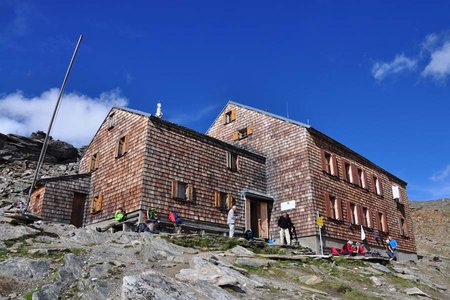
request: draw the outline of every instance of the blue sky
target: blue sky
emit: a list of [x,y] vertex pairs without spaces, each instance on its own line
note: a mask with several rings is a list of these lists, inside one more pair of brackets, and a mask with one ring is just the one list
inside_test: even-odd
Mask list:
[[46,130],[57,92],[79,34],[83,32],[84,38],[66,92],[53,135],[78,145],[87,144],[111,105],[119,105],[154,113],[157,101],[161,101],[165,118],[204,133],[227,101],[231,100],[305,122],[346,145],[408,182],[409,198],[414,199],[434,199],[450,196],[450,127],[448,119],[450,108],[450,1],[354,1],[291,1],[189,1],[132,1],[133,5],[120,1],[0,1],[0,132],[26,134],[39,129]]

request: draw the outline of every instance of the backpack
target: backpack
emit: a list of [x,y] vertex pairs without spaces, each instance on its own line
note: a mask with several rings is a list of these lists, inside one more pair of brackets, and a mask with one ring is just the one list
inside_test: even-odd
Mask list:
[[176,211],[170,211],[169,214],[169,220],[172,222],[177,224],[178,225],[182,223],[182,218],[177,215]]
[[247,229],[244,233],[244,235],[245,239],[250,240],[248,241],[253,240],[253,233],[251,229]]

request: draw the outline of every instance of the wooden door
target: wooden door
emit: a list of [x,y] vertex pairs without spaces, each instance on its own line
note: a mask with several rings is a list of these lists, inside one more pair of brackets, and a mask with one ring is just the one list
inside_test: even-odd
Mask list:
[[268,207],[267,202],[259,202],[259,211],[260,209],[259,217],[260,215],[259,224],[259,237],[266,239],[270,238],[269,237],[268,218]]
[[83,221],[84,207],[86,199],[86,194],[78,193],[75,192],[74,195],[72,205],[71,219],[70,224],[72,224],[77,227],[82,227]]

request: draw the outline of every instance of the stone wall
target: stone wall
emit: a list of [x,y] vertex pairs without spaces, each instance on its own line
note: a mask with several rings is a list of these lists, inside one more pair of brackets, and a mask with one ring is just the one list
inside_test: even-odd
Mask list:
[[[236,225],[242,229],[244,225],[244,204],[239,193],[245,189],[256,191],[262,193],[266,193],[265,166],[265,158],[235,147],[231,145],[194,131],[156,118],[151,116],[149,126],[144,175],[144,189],[142,209],[156,208],[165,218],[169,210],[174,209],[183,219],[194,221],[198,224],[207,224],[226,228],[227,209],[223,210],[215,206],[215,191],[221,192],[232,195],[233,201],[237,206],[237,213],[239,217]],[[179,181],[193,186],[193,199],[189,201],[172,198],[172,187],[173,181]],[[232,152],[238,156],[238,167],[236,172],[227,168],[226,160],[227,152]]]

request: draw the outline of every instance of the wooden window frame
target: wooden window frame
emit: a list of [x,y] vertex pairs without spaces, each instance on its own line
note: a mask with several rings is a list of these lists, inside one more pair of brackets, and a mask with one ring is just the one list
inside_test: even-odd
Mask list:
[[91,198],[90,203],[89,211],[91,215],[96,214],[102,211],[103,200],[103,196],[101,192],[95,196]]
[[371,212],[370,208],[366,207],[362,207],[362,214],[363,226],[369,228],[373,228],[372,216],[372,212]]
[[236,120],[236,109],[234,108],[224,114],[224,125],[229,124]]
[[222,211],[227,211],[231,208],[234,203],[234,200],[231,194],[229,192],[228,194],[224,192],[216,191],[214,193],[214,207],[217,208]]
[[118,139],[116,143],[116,153],[115,157],[118,158],[119,158],[125,155],[128,151],[128,135],[125,135]]
[[364,169],[358,167],[357,169],[358,185],[364,189],[366,189],[368,188],[367,181],[367,175]]
[[406,219],[402,217],[399,217],[399,227],[401,236],[405,237],[409,237],[409,232],[407,226]]
[[342,201],[338,198],[334,196],[327,192],[326,191],[324,195],[325,209],[325,216],[326,216],[331,219],[341,221],[342,219]]
[[252,126],[248,126],[233,132],[233,140],[241,140],[246,138],[253,134],[253,128]]
[[115,113],[113,113],[109,115],[107,120],[108,130],[113,129],[115,125]]
[[88,172],[93,172],[98,169],[99,165],[99,152],[92,154],[90,158],[89,157],[88,166]]
[[388,231],[388,224],[387,220],[386,213],[379,211],[377,211],[376,214],[376,221],[377,229],[382,232],[387,233]]
[[[172,183],[171,196],[173,199],[190,202],[194,201],[194,188],[192,184],[190,183],[182,182],[184,181],[173,180]],[[183,191],[181,191],[181,186],[183,189]]]
[[230,151],[227,151],[226,156],[226,168],[233,172],[238,172],[238,162],[239,158],[238,154]]
[[338,176],[337,165],[337,160],[336,155],[321,149],[321,155],[322,171],[329,174],[333,176]]

